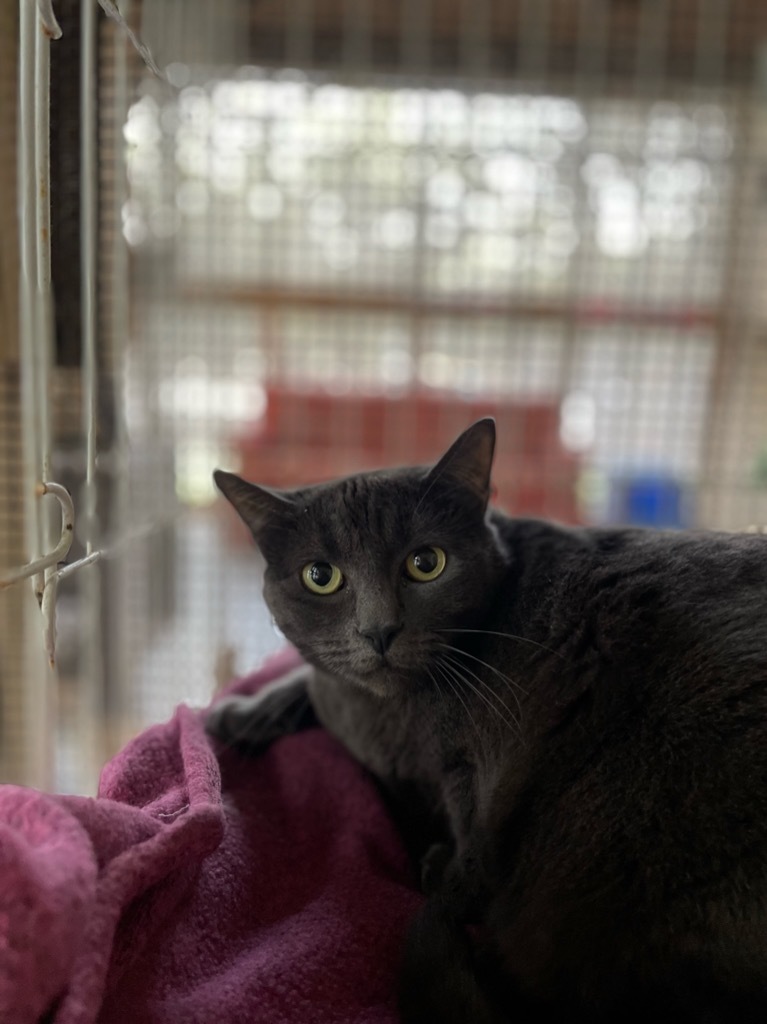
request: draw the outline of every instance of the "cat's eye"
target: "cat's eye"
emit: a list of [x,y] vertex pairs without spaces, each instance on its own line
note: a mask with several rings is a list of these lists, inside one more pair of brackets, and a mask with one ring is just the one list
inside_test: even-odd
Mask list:
[[305,587],[313,593],[325,596],[337,592],[343,584],[344,578],[339,568],[331,563],[320,561],[309,563],[302,569],[301,578]]
[[428,546],[416,550],[406,557],[405,570],[410,578],[419,582],[429,582],[441,575],[446,565],[446,555],[443,548]]

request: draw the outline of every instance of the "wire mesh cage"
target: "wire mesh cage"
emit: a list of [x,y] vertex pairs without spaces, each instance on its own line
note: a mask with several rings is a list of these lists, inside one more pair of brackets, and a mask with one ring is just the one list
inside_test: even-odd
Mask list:
[[[219,464],[263,483],[287,487],[377,466],[430,461],[472,420],[488,412],[498,420],[497,498],[510,512],[584,523],[618,521],[653,526],[740,529],[767,518],[767,354],[759,256],[764,216],[766,11],[745,0],[579,0],[408,2],[145,0],[93,10],[92,42],[81,25],[91,5],[64,0],[56,8],[63,36],[51,44],[51,203],[54,321],[47,383],[53,476],[70,485],[82,514],[72,557],[105,554],[63,581],[58,594],[58,678],[45,676],[41,690],[59,699],[47,740],[58,787],[92,788],[96,762],[141,724],[165,716],[178,701],[207,702],[216,684],[281,645],[259,596],[259,564],[242,533],[216,502],[210,472]],[[5,777],[30,774],[20,753],[37,724],[33,707],[20,698],[30,674],[49,671],[32,657],[39,613],[3,592],[3,676]],[[3,354],[0,545],[8,564],[25,561],[21,409],[24,333]],[[0,88],[4,110],[13,107],[24,73],[13,11],[5,10]],[[16,338],[16,236],[11,222],[1,244],[4,337]],[[13,186],[17,144],[9,137],[2,146],[2,181]],[[94,240],[91,264],[80,258],[81,223]],[[89,404],[97,427],[89,448],[80,408]],[[91,318],[95,348],[90,372],[83,334]],[[91,451],[91,488],[79,498]],[[36,186],[21,176],[18,195]]]

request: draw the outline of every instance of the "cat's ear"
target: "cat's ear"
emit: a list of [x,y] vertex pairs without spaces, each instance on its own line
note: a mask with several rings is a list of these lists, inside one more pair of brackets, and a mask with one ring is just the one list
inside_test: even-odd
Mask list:
[[485,418],[475,423],[460,435],[427,476],[427,487],[439,479],[456,485],[468,491],[485,506],[490,497],[490,481],[496,435],[495,422],[492,418]]
[[250,530],[258,543],[266,530],[283,528],[292,524],[295,516],[295,506],[290,496],[276,490],[252,484],[234,474],[217,469],[213,475],[217,487],[232,505]]

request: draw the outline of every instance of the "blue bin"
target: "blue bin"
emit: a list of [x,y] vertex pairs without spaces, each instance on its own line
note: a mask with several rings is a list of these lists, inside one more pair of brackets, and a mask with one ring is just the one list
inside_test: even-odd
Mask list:
[[684,528],[689,522],[687,495],[683,486],[679,481],[666,475],[650,474],[641,474],[615,481],[613,518],[619,522],[632,525],[667,528]]

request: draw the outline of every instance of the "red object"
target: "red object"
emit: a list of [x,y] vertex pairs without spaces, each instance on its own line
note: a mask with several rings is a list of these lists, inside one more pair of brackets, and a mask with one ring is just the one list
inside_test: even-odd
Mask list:
[[429,464],[435,461],[463,429],[484,416],[494,416],[497,424],[498,438],[493,476],[497,504],[514,515],[545,517],[571,523],[580,521],[576,496],[579,460],[562,446],[559,437],[559,406],[557,400],[528,402],[480,398],[464,401],[452,395],[430,391],[393,396],[378,394],[334,394],[269,387],[265,415],[236,438],[235,447],[240,458],[242,475],[251,481],[280,488],[291,488],[385,466]]
[[[413,888],[404,851],[370,779],[332,738],[319,728],[282,740],[257,759],[226,751],[218,760],[203,730],[200,713],[181,706],[170,722],[147,729],[103,770],[98,799],[56,796],[14,786],[0,787],[0,1020],[5,1024],[36,1024],[43,1017],[52,1024],[220,1024],[294,1024],[298,1021],[361,1024],[396,1024],[396,973],[404,931],[423,898]],[[289,650],[232,690],[247,693],[298,664],[297,656]]]

